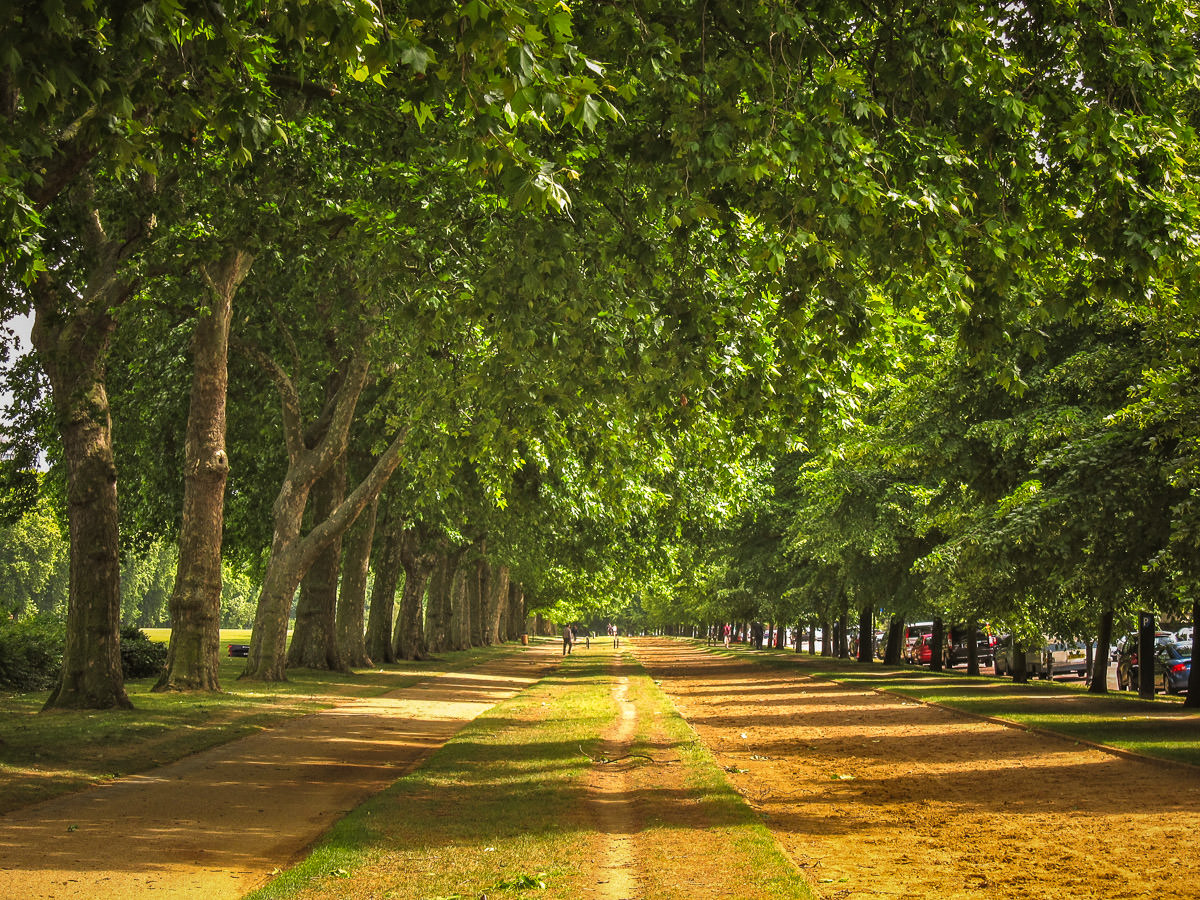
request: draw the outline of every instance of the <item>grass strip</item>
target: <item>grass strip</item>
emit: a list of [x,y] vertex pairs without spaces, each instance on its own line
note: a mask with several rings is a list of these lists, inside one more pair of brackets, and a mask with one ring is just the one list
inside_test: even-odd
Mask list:
[[[572,654],[555,673],[472,722],[420,767],[340,821],[304,861],[246,899],[251,900],[459,900],[529,895],[552,900],[591,895],[602,880],[608,836],[598,832],[587,799],[590,770],[603,758],[602,737],[617,713],[611,686],[618,673],[629,676],[628,697],[637,705],[640,727],[630,759],[638,822],[629,835],[643,864],[641,894],[664,899],[704,896],[812,900],[803,877],[786,859],[772,836],[726,781],[715,762],[646,673],[625,657],[614,674],[610,652]],[[688,884],[688,877],[708,875],[709,870],[737,883],[733,893],[711,893]],[[670,765],[646,764],[639,758],[670,759]],[[675,848],[691,854],[688,860],[673,857]],[[697,809],[712,827],[698,827]]]
[[[378,696],[413,683],[438,672],[466,668],[516,649],[510,644],[445,654],[433,661],[394,664],[350,673],[292,669],[286,683],[238,682],[246,660],[223,656],[220,661],[221,694],[151,693],[155,677],[125,682],[134,710],[60,711],[40,712],[49,692],[0,695],[0,813],[116,778],[149,769],[352,698]],[[249,641],[249,632],[222,632],[222,645]]]
[[872,690],[882,690],[916,700],[1058,734],[1070,738],[1172,761],[1200,766],[1200,714],[1182,705],[1178,698],[1160,697],[1154,701],[1140,700],[1136,695],[1120,692],[1101,695],[1088,693],[1082,685],[1040,681],[1018,684],[1009,679],[950,672],[936,673],[924,668],[887,666],[879,662],[861,663],[781,650],[752,651],[740,649],[718,651],[766,665],[798,668],[806,674]]

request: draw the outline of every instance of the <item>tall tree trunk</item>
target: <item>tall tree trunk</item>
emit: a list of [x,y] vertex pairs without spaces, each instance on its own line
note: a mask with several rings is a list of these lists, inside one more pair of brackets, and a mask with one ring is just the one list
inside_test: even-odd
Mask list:
[[509,603],[507,620],[508,624],[506,639],[510,641],[519,641],[522,633],[525,628],[524,593],[521,585],[515,582],[510,582],[508,599]]
[[[1200,707],[1200,676],[1196,665],[1192,665],[1188,682],[1188,692],[1183,705],[1190,708]],[[1193,640],[1194,642],[1196,630],[1200,630],[1200,598],[1193,599],[1192,612]],[[1104,657],[1107,661],[1108,654],[1107,647],[1104,647]],[[1098,647],[1097,659],[1100,659]]]
[[859,646],[857,659],[861,662],[870,662],[874,659],[875,643],[873,612],[872,604],[866,604],[860,612],[859,621]]
[[229,335],[233,298],[250,269],[254,256],[240,250],[230,250],[215,265],[203,264],[199,269],[208,289],[208,312],[199,314],[192,340],[192,381],[185,443],[184,492],[177,570],[169,603],[171,630],[166,667],[153,691],[219,691],[220,605],[222,585],[222,550],[224,498],[230,463],[225,449]]
[[405,573],[405,580],[401,598],[400,613],[397,621],[394,647],[397,660],[422,660],[428,658],[428,649],[425,641],[423,615],[423,602],[436,559],[436,553],[425,545],[420,528],[414,527],[404,530],[400,546],[400,557]]
[[371,502],[348,532],[344,541],[342,567],[342,578],[337,600],[336,631],[339,655],[349,668],[363,668],[372,666],[373,662],[366,648],[364,624],[369,566],[374,536],[379,498]]
[[934,618],[931,639],[930,670],[940,672],[943,668],[943,658],[945,639],[945,630],[943,620],[940,616]]
[[980,671],[978,647],[979,643],[979,632],[977,620],[973,617],[968,620],[967,628],[968,656],[967,674],[970,676],[978,676]]
[[899,616],[892,616],[889,625],[884,663],[888,665],[899,665],[902,661],[904,642],[904,618]]
[[364,352],[353,359],[338,390],[328,424],[315,447],[309,448],[302,428],[299,396],[289,377],[272,360],[260,354],[255,355],[275,380],[282,399],[284,429],[290,464],[273,507],[274,534],[252,632],[249,657],[241,678],[268,681],[286,681],[285,655],[287,625],[296,588],[319,554],[347,530],[364,508],[375,499],[399,464],[408,429],[402,429],[378,458],[369,474],[330,515],[301,537],[303,515],[311,487],[345,452],[357,402],[367,379],[368,363]]
[[474,568],[465,564],[462,558],[456,568],[452,588],[452,614],[450,627],[451,641],[450,650],[465,650],[471,648],[471,636],[472,626],[468,584],[468,576]]
[[831,657],[834,655],[833,642],[833,624],[828,618],[822,621],[821,657]]
[[1108,693],[1108,669],[1114,612],[1111,606],[1106,605],[1099,618],[1098,625],[1098,633],[1093,666],[1090,674],[1089,693]]
[[486,592],[487,610],[485,625],[487,632],[487,644],[497,644],[503,642],[503,634],[501,628],[507,605],[509,577],[508,567],[502,565],[490,566],[485,562],[488,572]]
[[69,595],[62,674],[43,708],[132,708],[124,687],[119,645],[120,597],[117,491],[117,477],[112,444],[112,429],[105,383],[105,364],[116,324],[109,312],[127,287],[116,280],[117,259],[106,260],[106,270],[90,273],[88,291],[76,306],[47,272],[40,273],[32,288],[36,307],[31,339],[51,387],[54,414],[66,463],[69,534]]
[[838,658],[849,658],[848,637],[849,617],[845,599],[838,620],[837,635],[837,654]]
[[377,663],[392,663],[396,661],[392,643],[392,633],[395,614],[395,596],[403,570],[400,558],[400,544],[403,532],[403,519],[394,508],[385,507],[380,538],[376,543],[373,565],[375,576],[372,588],[366,635],[366,647],[368,655]]
[[480,539],[472,550],[473,560],[468,569],[467,578],[467,587],[471,621],[471,645],[476,647],[485,646],[489,643],[487,627],[485,623],[487,610],[486,601],[489,571],[486,561],[486,540]]
[[[344,672],[348,668],[339,654],[336,637],[337,595],[342,553],[342,539],[338,534],[319,552],[302,579],[293,634],[287,657],[287,666]],[[311,493],[313,520],[319,522],[326,520],[345,498],[346,484],[346,458],[345,454],[339,456],[331,468],[314,483]]]
[[426,622],[426,639],[430,652],[436,653],[449,649],[457,649],[454,633],[455,620],[459,612],[456,608],[454,593],[460,564],[467,547],[452,548],[447,545],[438,553],[430,583]]
[[1012,636],[1012,674],[1014,683],[1026,683],[1029,676],[1025,648],[1018,643],[1015,635]]

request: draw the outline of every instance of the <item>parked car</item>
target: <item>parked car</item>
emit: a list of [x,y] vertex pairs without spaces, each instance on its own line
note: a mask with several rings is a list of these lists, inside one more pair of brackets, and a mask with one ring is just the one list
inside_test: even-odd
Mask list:
[[1084,677],[1088,674],[1086,645],[1082,642],[1076,641],[1066,641],[1058,639],[1049,639],[1045,647],[1044,654],[1045,677],[1052,678],[1056,675],[1073,674]]
[[[994,669],[996,677],[1014,674],[1014,652],[1012,635],[1003,635],[998,639],[994,649]],[[1025,669],[1027,676],[1032,678],[1044,674],[1044,650],[1035,647],[1031,649],[1024,649]]]
[[918,644],[924,639],[928,639],[932,633],[932,623],[915,623],[907,626],[905,636],[905,642],[902,655],[904,661],[910,663],[918,663]]
[[[968,664],[969,634],[966,628],[954,628],[951,632],[951,639],[948,656],[947,665],[951,667]],[[977,631],[976,636],[977,655],[979,664],[983,666],[992,665],[995,658],[996,636]]]
[[[1051,679],[1056,675],[1072,673],[1082,675],[1087,675],[1087,655],[1086,646],[1080,642],[1067,641],[1053,637],[1044,637],[1042,646],[1024,650],[1026,673],[1028,677],[1039,677]],[[1011,634],[998,639],[995,648],[995,675],[1000,676],[1014,673],[1014,659]]]
[[[1190,675],[1191,657],[1185,654],[1175,642],[1171,641],[1156,641],[1154,652],[1155,689],[1171,694],[1186,692]],[[1119,690],[1137,690],[1140,670],[1136,640],[1127,641],[1117,665],[1117,681]]]
[[[1111,653],[1111,660],[1119,663],[1121,656],[1132,648],[1136,648],[1138,637],[1137,632],[1124,635],[1115,641]],[[1177,638],[1174,633],[1165,631],[1155,631],[1155,645],[1171,643],[1177,643]]]
[[[933,653],[933,633],[922,633],[914,646],[912,661],[920,665],[927,666],[931,665]],[[948,665],[949,649],[944,638],[942,649],[942,660],[944,666]]]

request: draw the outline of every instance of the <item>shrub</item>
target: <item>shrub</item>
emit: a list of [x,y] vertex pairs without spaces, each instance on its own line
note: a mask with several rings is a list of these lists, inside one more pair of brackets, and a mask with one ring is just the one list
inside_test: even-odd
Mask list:
[[153,642],[137,626],[122,628],[120,647],[124,679],[134,679],[160,675],[165,665],[168,651],[165,644]]
[[48,689],[54,686],[60,676],[64,645],[64,625],[58,618],[48,615],[39,615],[19,621],[0,621],[0,689],[22,692],[29,692]]

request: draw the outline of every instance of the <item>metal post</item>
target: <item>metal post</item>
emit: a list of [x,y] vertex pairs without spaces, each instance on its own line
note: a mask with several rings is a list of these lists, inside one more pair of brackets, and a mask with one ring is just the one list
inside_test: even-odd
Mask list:
[[1138,688],[1139,696],[1144,699],[1153,699],[1155,688],[1155,673],[1154,660],[1155,638],[1155,618],[1153,614],[1148,612],[1141,612],[1139,616],[1138,655],[1138,663],[1139,679]]

